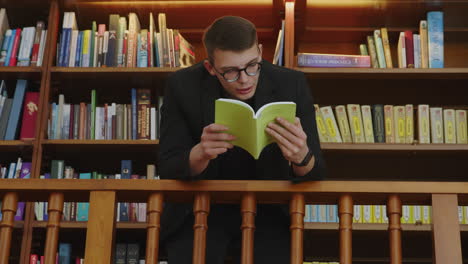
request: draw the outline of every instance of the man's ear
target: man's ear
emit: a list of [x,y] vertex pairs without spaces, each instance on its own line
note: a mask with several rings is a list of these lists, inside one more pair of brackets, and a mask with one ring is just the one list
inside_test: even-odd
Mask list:
[[258,44],[259,53],[261,58],[262,58],[263,47],[262,44]]
[[205,69],[213,76],[215,76],[215,74],[216,74],[214,69],[210,62],[208,60],[204,60],[203,64],[204,64]]

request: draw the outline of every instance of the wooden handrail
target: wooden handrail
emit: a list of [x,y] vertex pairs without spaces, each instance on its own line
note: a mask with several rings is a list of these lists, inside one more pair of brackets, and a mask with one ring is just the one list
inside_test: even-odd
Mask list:
[[206,255],[206,234],[208,227],[208,217],[210,210],[210,197],[209,193],[201,192],[196,195],[194,202],[193,211],[195,219],[193,229],[194,229],[193,252],[193,264],[204,264]]
[[401,264],[402,262],[401,234],[401,224],[400,220],[402,215],[402,206],[400,198],[396,195],[391,195],[388,200],[387,209],[387,213],[389,221],[389,227],[388,225],[390,241],[390,264]]
[[241,199],[242,194],[246,192],[255,192],[257,201],[261,203],[288,203],[292,193],[304,193],[305,203],[330,204],[336,204],[343,193],[352,195],[355,204],[385,204],[389,195],[398,194],[403,204],[430,204],[432,194],[445,194],[450,193],[457,194],[460,205],[468,205],[468,182],[432,182],[392,181],[330,181],[306,182],[299,184],[295,184],[288,181],[237,181],[233,180],[227,181],[201,181],[191,182],[172,180],[89,180],[69,179],[65,180],[45,179],[0,179],[0,196],[12,191],[17,192],[20,201],[46,201],[50,193],[57,192],[63,193],[66,201],[89,202],[89,191],[118,191],[118,201],[139,202],[147,202],[148,196],[156,191],[164,191],[166,202],[174,201],[191,202],[195,193],[200,192],[209,192],[212,201],[219,203],[238,203]]
[[159,245],[160,223],[160,219],[163,209],[163,194],[159,192],[150,195],[148,199],[147,210],[147,224],[148,222],[147,231],[146,258],[145,263],[150,264],[157,264],[158,262]]

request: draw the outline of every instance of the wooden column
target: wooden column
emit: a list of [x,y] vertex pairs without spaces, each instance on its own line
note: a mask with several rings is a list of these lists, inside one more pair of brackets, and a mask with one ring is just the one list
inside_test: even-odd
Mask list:
[[285,67],[292,68],[294,65],[294,45],[295,23],[295,14],[294,12],[295,4],[294,0],[286,0],[285,7],[285,44],[284,48],[285,60]]
[[85,263],[93,264],[94,263],[111,263],[113,251],[115,226],[116,202],[116,195],[115,191],[93,191],[90,193],[89,206],[89,213],[86,236],[85,259]]
[[56,258],[58,242],[60,223],[62,219],[63,210],[64,202],[64,197],[63,193],[51,193],[49,197],[48,206],[48,219],[46,241],[45,250],[44,254],[45,258],[45,264],[56,264]]
[[432,194],[432,210],[433,228],[434,262],[436,264],[443,264],[447,263],[454,264],[462,264],[462,257],[460,233],[458,214],[458,199],[456,194]]
[[390,264],[402,264],[402,257],[401,234],[401,222],[400,222],[402,214],[402,208],[401,201],[398,195],[390,195],[387,202],[387,215],[389,220],[389,224],[388,231],[389,229],[390,249]]
[[147,231],[146,258],[145,263],[150,264],[158,264],[159,241],[160,229],[160,219],[163,209],[163,193],[154,193],[150,195],[148,200],[147,213],[147,224],[148,222]]
[[14,217],[16,213],[17,209],[18,201],[18,197],[17,193],[13,192],[7,192],[3,198],[2,207],[2,221],[0,225],[0,264],[8,264],[8,260],[10,255],[11,241],[12,233],[14,226]]
[[305,204],[304,195],[299,193],[295,193],[292,197],[290,204],[290,208],[291,224],[290,228],[291,234],[291,259],[290,264],[303,264],[303,234],[304,224]]
[[198,193],[195,198],[193,211],[195,219],[193,230],[194,228],[193,255],[193,264],[205,264],[206,248],[206,234],[208,227],[207,220],[210,208],[210,198],[209,193]]
[[348,194],[345,194],[340,197],[339,204],[339,219],[340,241],[340,264],[352,264],[352,231],[353,211],[354,213],[353,206],[353,201],[352,196]]
[[241,228],[242,232],[242,241],[241,264],[254,264],[254,238],[255,226],[256,204],[256,199],[254,193],[247,193],[243,195],[241,204],[242,224]]

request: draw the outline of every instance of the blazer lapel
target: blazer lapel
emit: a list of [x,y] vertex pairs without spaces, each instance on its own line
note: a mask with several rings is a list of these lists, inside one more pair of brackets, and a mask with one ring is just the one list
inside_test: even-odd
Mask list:
[[215,100],[221,97],[220,90],[220,84],[216,77],[207,74],[207,76],[202,82],[201,88],[202,90],[200,94],[201,98],[200,97],[202,116],[202,128],[210,124],[214,123],[215,111]]

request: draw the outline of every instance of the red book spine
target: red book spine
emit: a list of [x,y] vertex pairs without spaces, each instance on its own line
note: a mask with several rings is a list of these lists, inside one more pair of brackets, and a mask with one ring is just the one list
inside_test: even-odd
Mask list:
[[36,254],[31,254],[30,257],[30,264],[37,264],[38,259],[38,255]]
[[22,31],[19,27],[17,30],[16,28],[16,33],[14,39],[11,56],[10,59],[9,66],[16,66],[17,60],[17,55],[19,47],[21,37],[21,33]]
[[21,140],[26,139],[35,139],[35,132],[37,115],[39,99],[39,92],[26,92],[25,98],[23,106],[23,113],[21,129],[20,138]]
[[408,30],[406,31],[404,31],[405,37],[406,55],[407,68],[414,68],[414,52],[413,35],[412,31]]

